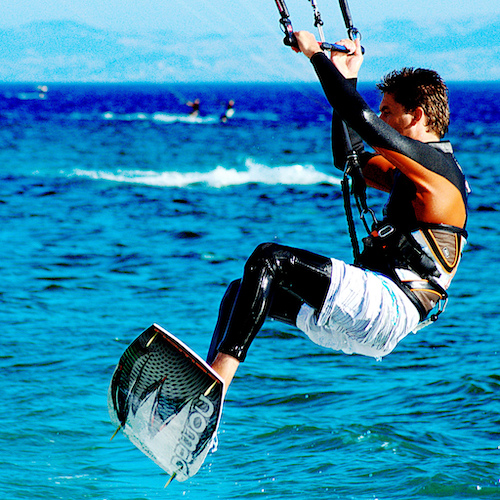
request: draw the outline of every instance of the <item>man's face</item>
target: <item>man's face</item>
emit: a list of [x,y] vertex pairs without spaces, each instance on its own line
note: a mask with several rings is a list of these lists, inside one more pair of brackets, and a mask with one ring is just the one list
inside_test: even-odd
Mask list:
[[385,93],[379,107],[380,111],[380,117],[382,120],[404,136],[409,136],[411,132],[410,126],[414,118],[414,115],[405,111],[404,107],[394,100],[393,94]]

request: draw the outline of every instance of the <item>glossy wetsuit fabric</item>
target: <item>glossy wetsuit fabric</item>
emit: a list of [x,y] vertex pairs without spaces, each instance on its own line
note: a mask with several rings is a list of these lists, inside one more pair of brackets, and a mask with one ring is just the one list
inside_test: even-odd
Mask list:
[[331,259],[303,250],[284,246],[273,243],[267,243],[258,246],[245,264],[243,278],[231,284],[227,291],[221,304],[218,321],[207,360],[210,364],[216,353],[214,347],[223,338],[217,350],[230,355],[241,361],[245,359],[248,348],[268,316],[283,321],[294,324],[301,306],[305,302],[315,309],[320,309],[329,290],[331,271]]

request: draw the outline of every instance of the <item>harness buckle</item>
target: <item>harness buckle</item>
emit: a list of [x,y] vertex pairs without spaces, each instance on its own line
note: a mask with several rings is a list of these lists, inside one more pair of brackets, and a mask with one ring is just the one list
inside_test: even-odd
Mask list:
[[378,236],[383,239],[386,238],[395,232],[395,228],[391,225],[387,224],[377,229]]

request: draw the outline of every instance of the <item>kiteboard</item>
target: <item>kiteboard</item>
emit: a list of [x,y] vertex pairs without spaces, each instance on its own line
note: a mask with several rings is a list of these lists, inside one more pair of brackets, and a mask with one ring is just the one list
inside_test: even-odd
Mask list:
[[121,357],[112,377],[108,392],[108,408],[112,422],[129,438],[132,443],[168,473],[179,481],[184,481],[198,472],[215,441],[222,410],[224,382],[212,368],[183,342],[157,324],[153,324],[134,340]]

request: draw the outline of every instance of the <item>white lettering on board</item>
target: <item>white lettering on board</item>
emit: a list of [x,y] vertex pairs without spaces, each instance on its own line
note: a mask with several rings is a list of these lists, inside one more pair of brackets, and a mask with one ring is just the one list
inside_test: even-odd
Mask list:
[[193,460],[192,452],[196,449],[202,434],[205,430],[208,424],[208,420],[212,415],[214,411],[214,406],[210,400],[204,395],[200,395],[199,399],[193,404],[193,410],[189,415],[187,422],[182,432],[181,437],[174,451],[174,455],[172,458],[172,464],[181,472],[189,474],[189,466]]

